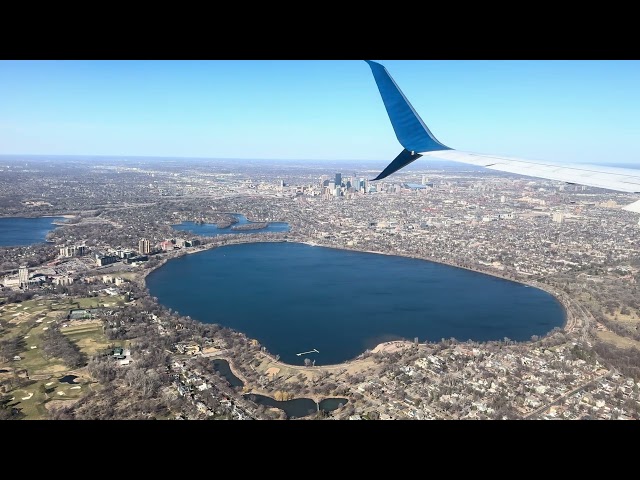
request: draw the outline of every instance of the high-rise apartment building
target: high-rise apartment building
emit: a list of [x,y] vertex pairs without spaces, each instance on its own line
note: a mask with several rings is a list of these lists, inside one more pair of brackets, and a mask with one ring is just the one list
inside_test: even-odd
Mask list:
[[29,275],[27,266],[20,266],[18,271],[19,287],[29,288],[28,287],[28,279]]
[[139,247],[138,249],[140,254],[143,255],[149,254],[151,250],[150,247],[150,241],[144,238],[139,240]]

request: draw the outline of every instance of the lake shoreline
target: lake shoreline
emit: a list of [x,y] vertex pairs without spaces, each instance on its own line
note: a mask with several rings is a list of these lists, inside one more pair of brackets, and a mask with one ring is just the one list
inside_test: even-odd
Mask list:
[[510,278],[497,272],[481,270],[463,266],[454,263],[439,259],[414,255],[398,253],[381,252],[369,250],[363,250],[346,247],[340,247],[325,245],[311,241],[301,241],[296,243],[303,243],[310,246],[326,248],[330,248],[336,250],[357,252],[399,257],[415,259],[448,266],[485,275],[491,276],[514,283],[523,285],[545,291],[555,298],[562,307],[564,312],[563,330],[569,332],[573,331],[570,324],[569,312],[570,306],[551,286],[532,280]]
[[[481,274],[488,275],[513,283],[532,287],[545,292],[553,297],[562,309],[562,324],[554,328],[562,328],[568,331],[572,331],[568,328],[569,318],[568,307],[565,303],[566,298],[563,298],[547,285],[532,281],[528,282],[505,277],[497,272],[487,272],[465,267],[447,262],[423,257],[415,255],[399,254],[388,252],[381,252],[351,248],[344,248],[326,245],[307,239],[293,239],[289,238],[281,239],[245,239],[241,237],[235,237],[233,241],[223,245],[215,244],[205,245],[193,250],[189,249],[178,255],[163,259],[160,265],[153,269],[145,272],[145,276],[166,263],[169,259],[189,254],[198,253],[223,246],[243,244],[264,243],[294,243],[359,253],[375,253],[381,255],[393,256],[426,261],[436,264],[444,265]],[[390,351],[407,346],[414,345],[414,341],[406,340],[394,340],[387,342],[382,342],[362,352],[357,356],[343,362],[312,367],[306,367],[295,364],[290,364],[281,360],[275,361],[275,356],[269,353],[270,360],[275,363],[289,367],[304,368],[315,368],[345,366],[359,360],[360,355],[372,352]],[[527,339],[514,341],[523,344],[531,341]],[[540,339],[544,337],[549,333],[539,334]],[[483,343],[487,341],[477,341]]]
[[9,248],[34,247],[37,245],[52,245],[56,243],[49,238],[57,228],[66,224],[61,221],[74,216],[52,215],[39,215],[30,217],[22,215],[23,216],[6,216],[0,217],[0,248]]

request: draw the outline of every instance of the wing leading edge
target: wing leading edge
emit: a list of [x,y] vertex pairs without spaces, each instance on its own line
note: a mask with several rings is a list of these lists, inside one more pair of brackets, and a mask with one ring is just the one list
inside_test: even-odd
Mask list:
[[[395,160],[373,180],[379,180],[392,174],[422,156],[431,157],[481,166],[494,170],[535,177],[566,182],[630,193],[640,193],[640,170],[589,165],[566,164],[489,155],[458,151],[443,144],[436,139],[422,120],[389,74],[385,67],[375,62],[367,61],[370,67],[398,140],[404,148]],[[636,202],[624,209],[640,212],[640,202]]]

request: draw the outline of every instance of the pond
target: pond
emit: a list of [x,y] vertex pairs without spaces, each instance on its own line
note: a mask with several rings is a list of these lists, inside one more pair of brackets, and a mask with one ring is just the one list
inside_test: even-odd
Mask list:
[[73,375],[66,375],[62,377],[59,380],[60,383],[77,384],[79,383],[74,380],[79,377]]
[[278,401],[270,397],[258,394],[245,394],[244,396],[255,403],[269,407],[273,407],[281,409],[286,413],[288,418],[300,418],[315,414],[320,410],[327,412],[331,412],[348,403],[348,399],[344,398],[329,398],[322,400],[318,405],[314,400],[307,398],[300,398],[284,401]]

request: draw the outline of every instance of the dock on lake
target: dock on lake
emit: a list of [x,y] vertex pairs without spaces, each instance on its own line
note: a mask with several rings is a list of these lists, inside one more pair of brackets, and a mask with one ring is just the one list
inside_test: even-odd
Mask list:
[[314,349],[309,351],[298,353],[295,355],[299,356],[311,353],[318,353],[320,352],[316,349]]

